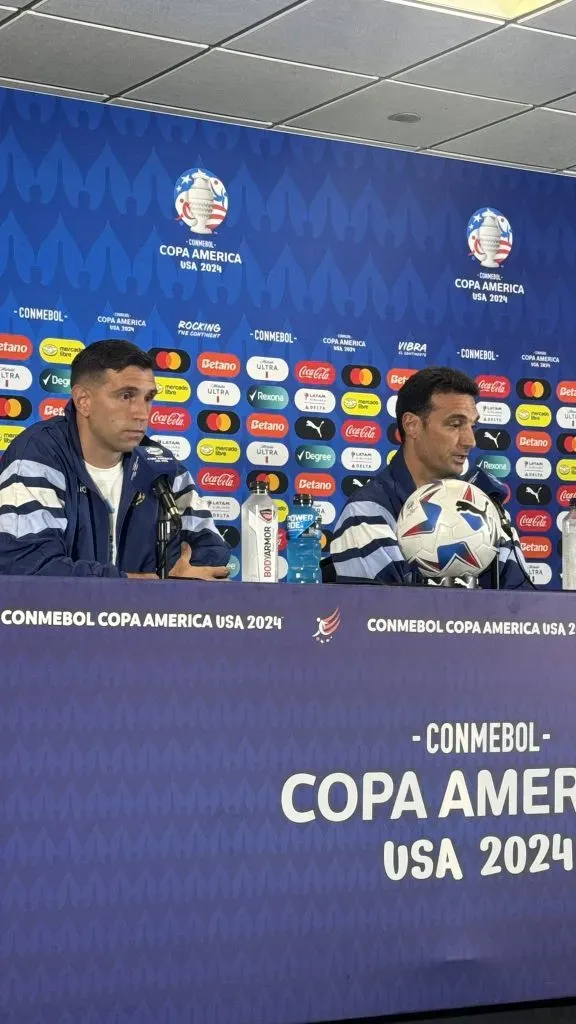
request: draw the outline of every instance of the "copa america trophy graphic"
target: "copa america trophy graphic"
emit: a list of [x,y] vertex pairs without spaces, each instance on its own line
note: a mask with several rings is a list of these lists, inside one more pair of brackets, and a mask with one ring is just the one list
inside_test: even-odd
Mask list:
[[196,235],[211,235],[222,223],[228,214],[228,196],[225,186],[216,176],[202,168],[194,168],[181,175],[176,184],[174,200],[179,219]]
[[511,252],[513,242],[512,229],[510,223],[504,215],[494,208],[481,208],[474,213],[468,224],[467,235],[470,252],[481,264],[484,269],[498,269]]

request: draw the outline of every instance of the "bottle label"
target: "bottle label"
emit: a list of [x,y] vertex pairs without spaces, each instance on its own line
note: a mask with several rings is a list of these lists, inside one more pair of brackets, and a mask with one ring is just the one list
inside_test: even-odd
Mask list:
[[317,512],[312,508],[302,511],[292,512],[288,515],[287,524],[287,531],[289,540],[296,540],[308,529],[315,526],[317,518]]
[[251,556],[248,574],[243,573],[244,582],[277,582],[278,576],[278,532],[277,511],[275,506],[268,508],[250,509],[248,513],[248,526],[250,537],[246,538]]

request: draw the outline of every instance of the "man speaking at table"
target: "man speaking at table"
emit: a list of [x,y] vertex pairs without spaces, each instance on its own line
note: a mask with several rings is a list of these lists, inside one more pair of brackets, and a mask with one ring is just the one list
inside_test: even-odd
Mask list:
[[[399,391],[396,412],[401,448],[384,471],[352,494],[337,522],[330,550],[337,581],[346,583],[374,581],[386,584],[404,584],[411,581],[411,570],[403,558],[396,538],[396,522],[402,506],[415,489],[434,480],[459,477],[462,473],[475,442],[474,428],[478,421],[476,403],[478,389],[474,381],[462,372],[444,367],[430,367],[411,376]],[[484,470],[472,469],[465,475],[492,499],[500,512],[503,532],[499,554],[500,586],[506,589],[532,588],[518,538],[502,505],[507,489]],[[491,588],[491,575],[489,570],[479,577],[479,587]]]
[[[106,340],[89,345],[74,359],[71,369],[71,399],[63,416],[30,426],[11,443],[0,466],[0,574],[50,576],[156,578],[156,526],[158,502],[151,485],[150,464],[157,449],[145,436],[152,404],[157,392],[152,361],[146,353],[129,342]],[[182,524],[182,532],[169,543],[168,562],[171,577],[211,580],[226,578],[229,549],[199,497],[189,472],[162,448],[163,459]]]

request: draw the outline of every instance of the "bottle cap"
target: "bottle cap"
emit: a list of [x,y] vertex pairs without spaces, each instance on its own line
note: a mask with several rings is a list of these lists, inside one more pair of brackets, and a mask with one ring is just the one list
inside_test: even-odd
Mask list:
[[313,498],[310,494],[305,494],[297,493],[294,497],[293,504],[300,506],[313,506]]
[[268,494],[269,490],[267,481],[256,481],[253,486],[252,492],[256,494]]

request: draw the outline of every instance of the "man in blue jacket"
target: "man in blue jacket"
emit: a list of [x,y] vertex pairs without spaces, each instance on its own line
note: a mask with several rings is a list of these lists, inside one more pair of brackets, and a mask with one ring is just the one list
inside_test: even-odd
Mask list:
[[[475,444],[474,428],[478,421],[476,403],[478,389],[474,381],[462,372],[444,367],[431,367],[411,376],[399,391],[396,412],[401,448],[384,471],[353,493],[337,521],[330,550],[337,581],[348,583],[375,581],[385,584],[404,584],[411,581],[411,569],[404,560],[397,541],[396,522],[401,509],[408,497],[419,487],[434,480],[459,477]],[[507,489],[488,473],[474,468],[465,477],[478,486],[500,506],[503,524],[502,544],[499,550],[500,586],[507,589],[532,587],[518,538],[501,504]],[[479,586],[487,588],[491,587],[491,575],[489,570],[479,577]]]
[[[19,575],[156,578],[156,525],[158,505],[155,495],[139,491],[132,477],[148,441],[145,434],[156,389],[152,360],[140,348],[128,342],[105,340],[86,347],[74,360],[71,371],[72,400],[62,416],[30,426],[11,443],[0,465],[0,573]],[[229,550],[198,495],[188,470],[174,460],[175,477],[172,488],[182,519],[182,534],[170,543],[167,562],[173,577],[213,580],[226,578]]]

